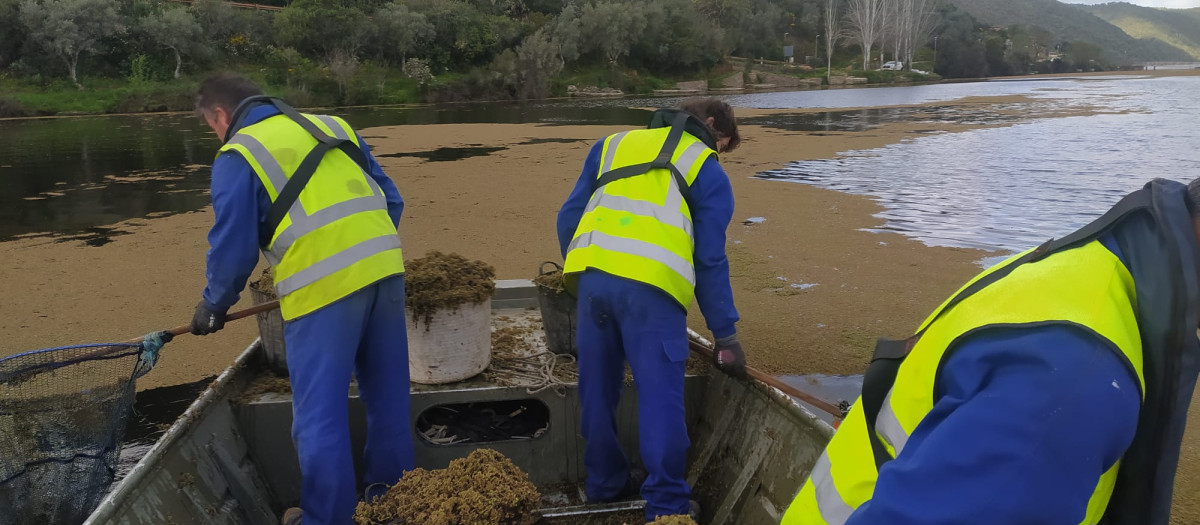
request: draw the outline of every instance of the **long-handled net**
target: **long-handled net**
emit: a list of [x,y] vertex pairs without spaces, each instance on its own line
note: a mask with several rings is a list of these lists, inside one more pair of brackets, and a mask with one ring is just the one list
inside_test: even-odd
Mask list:
[[135,380],[152,369],[166,332],[148,335],[144,342],[83,345],[54,348],[23,353],[0,360],[0,510],[0,525],[51,524],[81,524],[107,492],[114,478],[122,439],[134,400]]
[[[84,522],[107,493],[115,477],[123,437],[134,402],[136,379],[149,372],[156,363],[161,347],[175,336],[186,332],[189,326],[181,326],[171,330],[151,333],[140,341],[69,346],[27,352],[0,359],[0,525],[78,524]],[[279,307],[277,301],[228,314],[228,322]]]

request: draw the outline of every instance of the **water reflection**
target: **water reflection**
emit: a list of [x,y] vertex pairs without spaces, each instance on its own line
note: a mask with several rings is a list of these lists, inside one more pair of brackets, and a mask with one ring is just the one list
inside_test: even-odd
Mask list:
[[1089,83],[1079,87],[1079,99],[1101,102],[1125,113],[1037,120],[1012,126],[920,137],[879,149],[843,152],[838,159],[794,162],[781,169],[764,172],[759,177],[805,183],[845,192],[875,196],[886,209],[877,216],[886,221],[880,230],[904,233],[931,245],[1016,251],[1069,232],[1098,216],[1128,192],[1157,176],[1184,181],[1200,176],[1200,155],[1195,155],[1200,135],[1194,123],[1200,118],[1200,101],[1193,96],[1200,87],[1200,77],[1180,77]]
[[[208,168],[220,144],[210,130],[190,113],[69,118],[0,120],[0,241],[29,236],[54,236],[57,240],[84,241],[91,245],[102,245],[121,231],[100,227],[135,218],[152,218],[202,209],[210,203]],[[503,103],[410,107],[341,108],[327,111],[345,118],[358,129],[391,125],[479,123],[507,123],[644,125],[650,113],[646,110],[555,101],[529,104]],[[446,150],[411,154],[429,160],[451,160],[481,153],[473,150]]]
[[[866,131],[888,122],[929,122],[930,128],[911,131],[914,136],[933,135],[875,152],[850,152],[835,161],[796,164],[761,175],[881,196],[888,206],[886,229],[914,234],[934,244],[1011,247],[1024,245],[1032,233],[1046,230],[1038,221],[1065,229],[1129,188],[1116,175],[1098,176],[1080,196],[1095,205],[1084,210],[1054,205],[1054,199],[1066,199],[1088,176],[1118,166],[1130,180],[1144,180],[1150,173],[1181,173],[1181,152],[1194,150],[1198,141],[1190,125],[1197,115],[1193,93],[1198,79],[1121,77],[1117,79],[1064,79],[729,95],[721,97],[743,108],[830,108],[824,112],[748,118],[744,122],[813,133]],[[150,218],[198,210],[208,205],[208,167],[219,144],[211,132],[191,114],[174,114],[0,121],[0,241],[23,236],[47,236],[99,246],[123,232],[110,226],[129,219]],[[453,104],[440,106],[351,108],[330,110],[360,129],[378,126],[465,123],[503,123],[645,125],[651,107],[676,106],[680,98],[629,98],[511,103]],[[1115,125],[1093,120],[1043,121],[1015,128],[938,136],[938,124],[1011,124],[1029,121],[1029,113],[1063,110],[1081,105],[1103,105],[1146,114],[1115,117]],[[949,101],[967,96],[1029,95],[1038,98],[1034,104],[991,105],[983,112],[976,106],[937,104],[931,107],[850,108]],[[1050,208],[1036,220],[1012,218],[1013,200],[1031,197]],[[403,154],[441,161],[492,152],[479,149],[448,149]],[[928,226],[931,214],[945,227]],[[1005,189],[1005,180],[1024,190]],[[539,139],[545,142],[575,139]]]

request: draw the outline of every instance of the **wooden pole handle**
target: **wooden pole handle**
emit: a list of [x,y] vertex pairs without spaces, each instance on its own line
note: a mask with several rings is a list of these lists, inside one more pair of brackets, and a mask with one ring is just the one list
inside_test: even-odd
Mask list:
[[[839,419],[843,417],[843,410],[837,406],[808,393],[802,391],[752,367],[746,365],[746,371],[748,376],[780,390],[789,395],[797,398]],[[711,361],[713,357],[713,350],[689,336],[689,346],[692,351],[707,358]]]
[[[226,322],[234,321],[240,319],[273,310],[279,307],[279,302],[276,300],[257,305],[231,313],[226,316]],[[189,323],[167,330],[174,336],[180,335],[191,332],[191,324]]]

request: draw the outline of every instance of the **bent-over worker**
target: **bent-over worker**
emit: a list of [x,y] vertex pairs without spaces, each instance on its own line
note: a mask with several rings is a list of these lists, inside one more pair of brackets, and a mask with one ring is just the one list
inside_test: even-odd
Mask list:
[[658,110],[648,128],[617,133],[593,145],[587,157],[579,181],[558,214],[558,233],[566,283],[578,296],[579,389],[582,406],[582,433],[585,439],[586,495],[591,502],[614,501],[638,492],[626,457],[619,444],[615,413],[623,386],[625,361],[630,364],[638,392],[640,451],[648,475],[640,489],[646,502],[645,515],[648,522],[659,516],[694,513],[684,475],[689,444],[683,403],[685,362],[689,354],[686,321],[687,309],[695,297],[716,340],[717,364],[729,373],[744,374],[745,361],[735,326],[739,318],[733,302],[724,242],[735,204],[730,182],[716,154],[733,150],[741,142],[731,107],[718,99],[687,100],[679,109]]
[[404,204],[393,182],[383,172],[364,141],[344,120],[334,116],[301,114],[277,99],[268,98],[248,79],[231,75],[218,75],[202,81],[195,107],[223,143],[213,164],[211,189],[215,222],[209,234],[206,286],[192,322],[192,333],[202,335],[218,331],[256,265],[260,249],[272,266],[284,324],[288,369],[293,392],[293,434],[303,479],[300,510],[291,508],[283,517],[286,524],[351,524],[357,500],[348,421],[348,390],[352,372],[367,411],[364,484],[393,484],[414,464],[409,415],[409,376],[405,312],[404,268],[397,228]]

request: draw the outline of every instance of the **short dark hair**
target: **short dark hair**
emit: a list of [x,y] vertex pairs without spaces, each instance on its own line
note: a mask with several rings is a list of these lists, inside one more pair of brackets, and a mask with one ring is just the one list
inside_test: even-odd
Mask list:
[[722,100],[715,98],[694,98],[683,101],[678,108],[696,116],[702,121],[706,122],[709,117],[713,118],[712,130],[718,139],[728,136],[729,142],[725,152],[732,151],[737,148],[741,141],[732,107]]
[[263,95],[264,93],[257,85],[243,76],[227,72],[223,72],[208,77],[201,82],[195,98],[195,107],[198,114],[211,113],[219,108],[232,113],[243,100],[252,96]]

